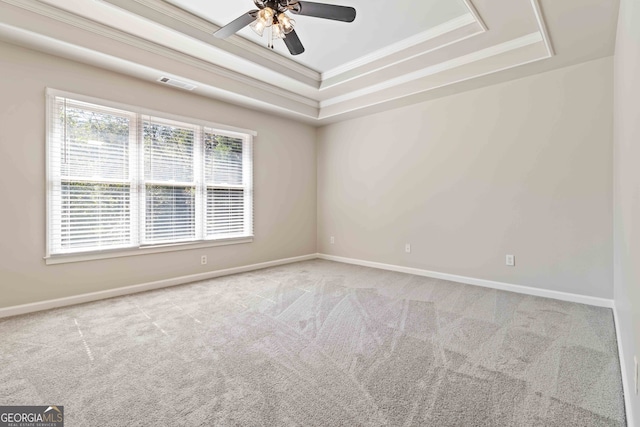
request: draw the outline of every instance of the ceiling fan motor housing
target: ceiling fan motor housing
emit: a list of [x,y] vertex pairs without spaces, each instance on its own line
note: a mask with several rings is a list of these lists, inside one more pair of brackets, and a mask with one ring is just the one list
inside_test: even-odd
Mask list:
[[266,0],[268,1],[260,0],[254,0],[254,4],[261,9],[268,7],[275,11],[282,13],[288,11],[290,8],[288,0]]

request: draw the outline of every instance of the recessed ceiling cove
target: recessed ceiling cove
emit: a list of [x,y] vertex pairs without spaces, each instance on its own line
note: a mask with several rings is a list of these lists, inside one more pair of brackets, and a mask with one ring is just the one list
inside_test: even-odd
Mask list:
[[[312,0],[319,2],[354,7],[357,12],[356,19],[351,23],[324,20],[307,16],[290,15],[296,20],[296,32],[305,46],[305,52],[290,59],[322,74],[364,56],[425,32],[447,22],[470,13],[464,0],[395,0],[391,2],[387,0]],[[222,27],[248,11],[256,8],[252,0],[169,0],[168,2]],[[267,48],[267,38],[259,36],[247,26],[238,32],[240,36],[262,47]],[[274,50],[288,58],[289,52],[282,41],[277,41],[274,45]]]

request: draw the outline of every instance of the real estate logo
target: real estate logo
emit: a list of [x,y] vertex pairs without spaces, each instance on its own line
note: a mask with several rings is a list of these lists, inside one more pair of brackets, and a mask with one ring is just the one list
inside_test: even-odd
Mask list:
[[64,406],[0,406],[0,427],[64,427]]

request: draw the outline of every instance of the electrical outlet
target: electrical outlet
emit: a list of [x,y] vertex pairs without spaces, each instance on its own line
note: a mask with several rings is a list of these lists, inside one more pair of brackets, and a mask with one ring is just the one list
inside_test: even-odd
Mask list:
[[201,258],[201,265],[206,265],[207,263],[207,257],[206,255],[202,255]]
[[406,253],[410,253],[411,251],[411,245],[408,243],[406,243],[405,246],[405,251]]
[[331,244],[335,244],[335,237],[333,236],[330,237],[330,242]]
[[637,356],[634,356],[634,384],[635,394],[638,395],[638,363]]
[[515,256],[513,255],[506,255],[506,265],[509,266],[515,266]]

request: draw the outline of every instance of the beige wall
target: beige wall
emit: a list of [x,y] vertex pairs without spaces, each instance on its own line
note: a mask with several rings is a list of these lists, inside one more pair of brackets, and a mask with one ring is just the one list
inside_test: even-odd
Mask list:
[[[612,57],[387,112],[334,124],[319,129],[318,162],[318,250],[322,253],[604,298],[613,298],[612,241]],[[505,267],[505,254],[515,254],[517,267]],[[413,245],[411,254],[404,253],[405,242]],[[330,236],[335,236],[335,244],[330,244]]]
[[621,0],[614,68],[615,101],[614,106],[615,119],[614,126],[614,198],[615,202],[614,215],[615,266],[614,283],[615,302],[618,315],[619,337],[623,346],[623,358],[625,363],[627,383],[630,389],[629,402],[636,424],[640,422],[640,398],[632,392],[634,383],[633,376],[634,371],[633,358],[640,349],[640,76],[640,3],[636,0]]
[[[314,253],[316,248],[316,130],[310,126],[208,99],[40,53],[0,43],[0,200],[0,307],[4,307],[159,280],[215,270]],[[255,215],[255,238],[253,243],[211,248],[60,265],[45,266],[45,86],[229,125],[256,130],[259,134],[254,143]],[[208,254],[209,264],[200,266],[201,254]]]
[[[226,104],[0,42],[0,193],[4,202],[0,214],[0,308],[27,303],[318,252],[605,298],[612,298],[612,59],[608,58],[396,110],[315,129],[307,125]],[[255,241],[249,244],[50,266],[45,265],[44,87],[50,87],[255,130],[260,133],[255,142]],[[516,254],[517,267],[504,267],[504,254]],[[208,254],[209,265],[199,265],[200,254]],[[404,254],[404,243],[412,243],[412,254]],[[331,234],[337,239],[334,245],[328,244]]]

